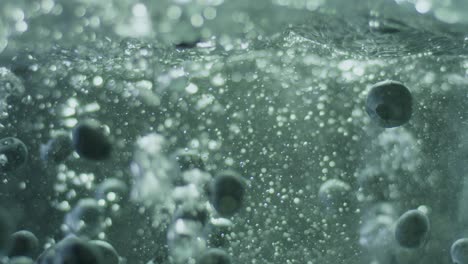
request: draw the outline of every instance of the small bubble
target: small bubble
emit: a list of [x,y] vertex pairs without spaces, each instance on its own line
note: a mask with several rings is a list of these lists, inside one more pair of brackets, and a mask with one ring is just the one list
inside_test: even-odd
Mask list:
[[202,15],[196,14],[192,16],[190,20],[191,20],[191,24],[195,27],[201,27],[203,25],[204,21],[203,17],[201,16]]
[[15,27],[16,29],[16,31],[21,32],[21,33],[26,31],[28,28],[28,26],[26,22],[24,21],[21,21],[17,22]]
[[432,7],[432,6],[431,2],[427,0],[420,0],[416,3],[415,7],[418,12],[422,14],[424,14],[430,11]]
[[203,15],[206,19],[211,20],[215,18],[216,18],[217,12],[216,14],[216,9],[215,9],[212,7],[208,7],[204,9],[203,14]]
[[97,87],[102,86],[103,82],[103,78],[100,76],[95,76],[93,79],[93,85]]
[[176,6],[172,6],[167,9],[167,15],[170,19],[175,20],[179,19],[182,13],[180,7]]
[[135,17],[145,17],[147,14],[147,9],[145,5],[141,3],[138,3],[134,5],[132,9],[132,12]]
[[198,86],[192,83],[190,83],[185,89],[189,94],[193,94],[197,93],[198,89]]

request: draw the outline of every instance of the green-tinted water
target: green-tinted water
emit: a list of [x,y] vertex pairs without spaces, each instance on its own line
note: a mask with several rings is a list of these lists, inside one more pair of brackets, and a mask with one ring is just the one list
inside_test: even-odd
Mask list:
[[[95,0],[0,0],[0,138],[16,137],[29,149],[26,156],[19,141],[8,141],[0,148],[1,206],[15,227],[0,223],[0,246],[5,256],[15,242],[4,242],[12,231],[29,230],[39,238],[39,249],[31,256],[35,258],[44,251],[36,263],[67,263],[67,257],[76,258],[69,244],[98,259],[75,260],[77,264],[116,263],[115,254],[96,250],[101,243],[87,240],[105,240],[114,247],[122,263],[207,263],[208,253],[218,256],[224,264],[227,256],[234,263],[270,264],[372,263],[387,264],[468,262],[462,240],[451,249],[453,242],[468,235],[468,185],[466,160],[468,156],[468,110],[466,106],[468,78],[468,5],[463,1],[411,0],[347,1],[341,0]],[[411,112],[409,122],[394,128],[382,128],[382,124],[398,124],[369,118],[368,94],[377,82],[394,80],[408,88],[411,100],[398,93],[374,104],[375,113],[385,120]],[[67,235],[78,235],[82,240],[60,241]],[[405,212],[415,209],[413,219],[400,218]],[[411,102],[411,107],[401,107],[402,102]],[[17,263],[5,257],[4,263]]]

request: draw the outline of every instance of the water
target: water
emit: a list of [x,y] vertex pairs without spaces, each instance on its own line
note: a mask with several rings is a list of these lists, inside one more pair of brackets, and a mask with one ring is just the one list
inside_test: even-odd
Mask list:
[[[465,104],[468,80],[467,19],[468,6],[465,1],[409,0],[348,1],[341,0],[157,0],[98,0],[1,0],[0,5],[0,138],[13,137],[20,139],[28,149],[27,162],[15,170],[1,173],[1,206],[16,228],[0,229],[0,241],[16,230],[29,230],[38,237],[41,251],[48,250],[40,262],[62,247],[59,242],[67,235],[76,235],[84,239],[107,241],[114,247],[122,263],[197,263],[216,247],[227,254],[233,263],[305,263],[373,263],[390,264],[421,263],[452,263],[451,250],[453,242],[468,236],[468,208],[464,202],[468,194],[467,166],[468,150],[468,113]],[[386,80],[401,82],[413,96],[413,112],[409,122],[400,127],[383,129],[370,119],[365,108],[367,96],[373,85]],[[98,123],[97,131],[113,143],[111,157],[103,161],[88,159],[70,151],[72,130],[76,125],[90,120]],[[246,187],[241,209],[228,219],[221,217],[212,205],[214,179],[226,170],[239,175]],[[416,248],[403,248],[395,239],[395,224],[401,215],[416,208],[429,218],[430,230],[422,245]],[[7,155],[0,155],[1,164],[8,164]],[[232,206],[236,201],[226,199],[221,204]],[[463,252],[457,251],[457,259],[463,259]]]

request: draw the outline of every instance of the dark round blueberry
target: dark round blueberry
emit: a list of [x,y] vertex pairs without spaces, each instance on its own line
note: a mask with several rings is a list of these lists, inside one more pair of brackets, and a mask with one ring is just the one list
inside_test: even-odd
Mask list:
[[453,263],[458,264],[468,264],[468,240],[467,238],[463,238],[457,240],[452,244],[450,252],[452,260]]
[[34,262],[32,258],[26,257],[21,256],[19,257],[14,257],[10,259],[9,260],[8,264],[33,264]]
[[409,210],[401,216],[397,221],[395,229],[395,239],[399,245],[405,248],[415,248],[419,247],[426,241],[428,234],[430,230],[429,220],[427,216],[422,212],[418,210]]
[[15,170],[22,166],[26,162],[28,155],[28,150],[24,143],[20,140],[16,138],[12,137],[8,137],[0,140],[0,172],[10,172]]
[[245,184],[242,178],[234,172],[228,171],[221,173],[215,177],[211,190],[211,202],[213,206],[221,217],[229,217],[233,215],[241,209],[244,200],[245,190]]
[[60,133],[48,141],[47,144],[41,146],[40,152],[42,160],[57,163],[59,163],[65,160],[73,151],[73,146],[72,141],[69,135],[65,133]]
[[229,255],[224,251],[220,249],[212,248],[214,249],[209,249],[204,252],[198,259],[197,264],[230,264],[231,262]]
[[197,44],[202,40],[198,38],[191,41],[185,41],[179,42],[175,44],[174,43],[175,48],[180,50],[187,49],[191,49],[197,47]]
[[412,96],[407,87],[400,83],[395,81],[384,81],[373,85],[368,95],[366,105],[366,110],[372,121],[385,128],[398,127],[408,122],[412,115]]
[[54,260],[54,264],[103,264],[99,250],[95,246],[88,243],[80,239],[76,238],[74,239],[68,239],[59,245],[55,249]]
[[95,247],[100,253],[102,260],[102,264],[119,264],[119,258],[118,254],[112,245],[105,241],[99,240],[93,240],[88,242]]
[[91,160],[104,160],[109,158],[111,154],[112,148],[111,142],[107,136],[103,133],[98,124],[94,122],[89,121],[80,124],[75,127],[72,132],[73,146],[75,151],[82,157]]
[[10,244],[8,256],[11,257],[19,256],[23,256],[32,258],[36,258],[39,248],[39,242],[36,236],[32,232],[25,230],[24,230],[13,233],[10,238]]

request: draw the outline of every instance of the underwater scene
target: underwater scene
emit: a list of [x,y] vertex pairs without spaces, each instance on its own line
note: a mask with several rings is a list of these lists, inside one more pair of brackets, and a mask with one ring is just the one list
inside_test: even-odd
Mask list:
[[422,264],[468,264],[468,0],[0,0],[0,264]]

